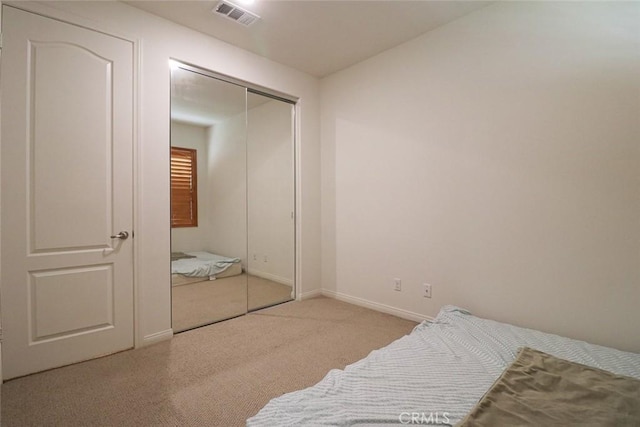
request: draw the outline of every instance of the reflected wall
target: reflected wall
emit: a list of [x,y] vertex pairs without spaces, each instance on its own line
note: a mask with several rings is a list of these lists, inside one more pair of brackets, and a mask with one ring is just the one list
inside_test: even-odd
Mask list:
[[289,300],[294,297],[295,257],[295,208],[293,118],[294,110],[292,104],[251,92],[248,95],[248,104],[255,106],[248,110],[247,154],[248,224],[249,309],[251,310]]

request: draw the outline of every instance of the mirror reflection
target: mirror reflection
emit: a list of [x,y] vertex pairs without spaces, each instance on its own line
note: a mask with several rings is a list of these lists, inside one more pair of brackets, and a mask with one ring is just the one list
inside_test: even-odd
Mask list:
[[247,96],[248,104],[247,160],[248,248],[248,305],[250,311],[259,308],[290,300],[294,297],[294,229],[294,201],[293,106],[285,102],[249,92]]
[[215,78],[191,67],[173,66],[171,76],[171,217],[172,320],[174,333],[240,315],[256,309],[294,299],[295,256],[293,124],[293,104],[248,90],[242,86]]

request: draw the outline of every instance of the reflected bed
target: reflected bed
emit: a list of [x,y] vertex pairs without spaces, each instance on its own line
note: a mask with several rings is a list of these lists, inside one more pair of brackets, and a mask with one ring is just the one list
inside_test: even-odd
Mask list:
[[203,251],[197,251],[195,252],[173,252],[171,265],[172,271],[172,285],[175,286],[198,282],[205,280],[213,280],[217,278],[229,277],[241,274],[242,270],[241,262],[239,258],[230,258]]

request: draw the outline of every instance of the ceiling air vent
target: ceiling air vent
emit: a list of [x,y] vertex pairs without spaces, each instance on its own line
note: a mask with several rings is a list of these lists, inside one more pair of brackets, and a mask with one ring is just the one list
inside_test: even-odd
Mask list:
[[259,16],[248,11],[225,0],[219,2],[213,11],[226,17],[245,26],[249,26],[261,18]]

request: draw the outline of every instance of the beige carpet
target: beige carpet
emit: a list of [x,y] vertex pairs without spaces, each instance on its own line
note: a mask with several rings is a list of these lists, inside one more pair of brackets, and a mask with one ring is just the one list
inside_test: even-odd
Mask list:
[[327,298],[320,297],[300,302],[291,302],[223,322],[179,334],[170,341],[10,381],[2,385],[2,426],[241,426],[273,397],[316,384],[331,368],[342,368],[411,331],[416,323]]
[[179,332],[184,330],[240,315],[256,309],[291,300],[292,287],[259,277],[242,274],[235,276],[176,286],[172,286],[172,325],[174,332]]

